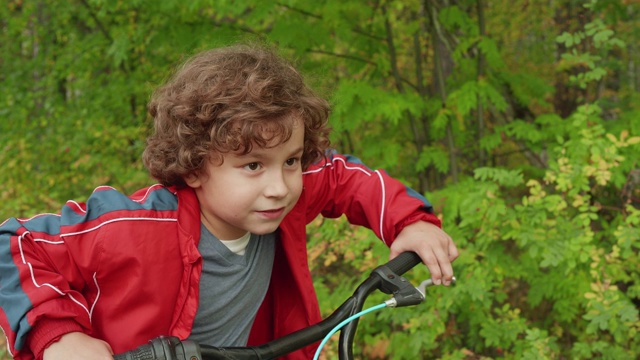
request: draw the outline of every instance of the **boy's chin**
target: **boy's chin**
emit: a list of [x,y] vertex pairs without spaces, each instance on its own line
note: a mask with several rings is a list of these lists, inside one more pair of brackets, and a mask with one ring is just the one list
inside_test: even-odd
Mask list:
[[280,224],[280,221],[278,224],[273,226],[267,227],[262,227],[258,229],[254,229],[250,230],[251,233],[257,235],[265,235],[270,234],[276,231],[278,228]]
[[277,227],[272,230],[265,230],[255,231],[251,231],[252,234],[257,235],[267,235],[272,233],[276,231],[277,229]]

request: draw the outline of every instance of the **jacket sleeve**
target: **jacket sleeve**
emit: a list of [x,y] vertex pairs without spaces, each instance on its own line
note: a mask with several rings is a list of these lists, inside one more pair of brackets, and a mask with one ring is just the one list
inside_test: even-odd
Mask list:
[[89,332],[90,324],[90,307],[80,291],[85,287],[85,282],[76,265],[72,263],[67,244],[61,234],[61,215],[45,214],[28,219],[10,218],[0,225],[0,324],[6,336],[9,350],[15,359],[27,359],[40,358],[44,350],[49,344],[68,332],[77,331]]
[[334,218],[345,215],[352,224],[365,226],[376,232],[374,233],[389,246],[399,233],[406,225],[422,220],[441,226],[441,222],[433,213],[433,208],[426,198],[387,174],[381,170],[370,170],[358,159],[349,155],[331,154],[327,159],[313,165],[304,172],[304,189],[308,204],[307,221],[309,222],[320,213],[325,217]]

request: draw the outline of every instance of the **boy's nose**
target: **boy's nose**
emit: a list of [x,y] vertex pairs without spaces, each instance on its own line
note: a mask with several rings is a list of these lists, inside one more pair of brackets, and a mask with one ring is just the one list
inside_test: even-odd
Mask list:
[[266,197],[282,197],[286,195],[289,190],[282,172],[277,171],[272,174],[267,181],[264,192]]

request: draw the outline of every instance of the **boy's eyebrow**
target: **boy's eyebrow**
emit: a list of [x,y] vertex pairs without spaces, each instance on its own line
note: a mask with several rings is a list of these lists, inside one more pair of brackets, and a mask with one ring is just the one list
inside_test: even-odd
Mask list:
[[304,146],[301,146],[299,147],[290,153],[292,154],[292,155],[304,152]]
[[[241,156],[246,157],[252,157],[258,159],[263,159],[266,157],[260,148],[254,148],[251,152],[243,155]],[[290,152],[290,155],[294,155],[296,154],[303,153],[304,151],[304,146],[301,146],[297,148]]]

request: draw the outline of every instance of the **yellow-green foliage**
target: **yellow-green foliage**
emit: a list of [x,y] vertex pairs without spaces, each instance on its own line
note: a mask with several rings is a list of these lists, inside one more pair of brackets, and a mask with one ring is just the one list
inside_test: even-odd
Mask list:
[[[640,248],[640,210],[618,199],[621,187],[612,179],[627,179],[626,164],[635,163],[634,154],[640,153],[640,138],[624,131],[619,134],[606,133],[598,116],[600,109],[592,105],[582,107],[568,120],[577,131],[557,132],[557,142],[550,150],[549,166],[543,180],[527,179],[519,171],[494,168],[477,168],[475,178],[429,195],[431,199],[441,205],[445,227],[458,244],[461,254],[454,267],[458,281],[457,287],[430,289],[427,302],[416,307],[382,311],[363,319],[357,350],[365,358],[415,359],[426,358],[462,359],[476,356],[512,359],[603,358],[612,359],[640,357],[640,323],[638,315],[640,269],[638,255]],[[366,231],[357,230],[343,223],[310,227],[312,256],[318,276],[319,295],[325,311],[334,308],[354,290],[355,284],[377,264],[386,261],[387,254],[383,246]],[[427,275],[424,268],[414,270],[408,277],[416,284]]]
[[[458,287],[430,289],[426,303],[417,307],[377,312],[362,319],[356,351],[364,357],[401,359],[554,358],[638,358],[639,259],[640,194],[639,143],[640,134],[639,3],[633,1],[427,0],[296,0],[278,1],[232,0],[40,1],[6,0],[0,10],[0,218],[58,211],[66,199],[84,200],[95,186],[110,185],[128,193],[151,183],[139,160],[150,123],[145,107],[151,93],[184,58],[200,50],[245,40],[277,44],[284,55],[293,59],[313,87],[332,102],[333,145],[342,152],[355,154],[371,167],[382,168],[428,196],[462,252],[455,264]],[[343,220],[311,224],[308,249],[324,314],[339,305],[371,268],[387,259],[387,249],[366,230],[353,228]],[[423,266],[408,275],[416,283],[429,276]]]

